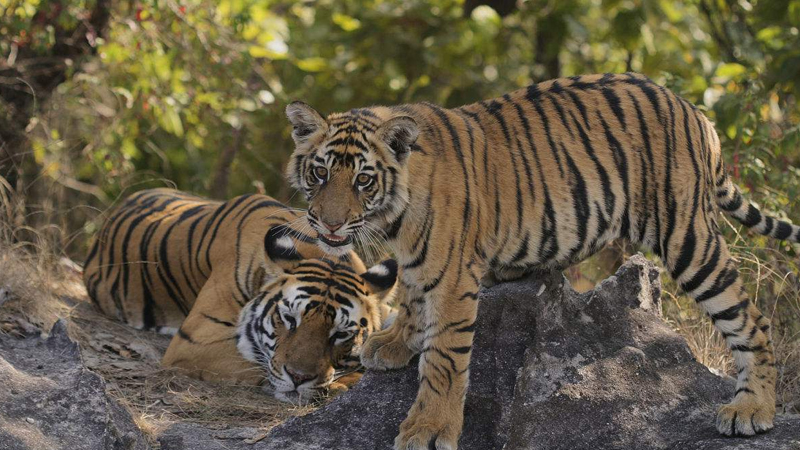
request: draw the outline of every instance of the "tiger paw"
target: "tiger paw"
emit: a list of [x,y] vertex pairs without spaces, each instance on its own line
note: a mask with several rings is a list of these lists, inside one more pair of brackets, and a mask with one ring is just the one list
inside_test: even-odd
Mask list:
[[332,382],[327,388],[327,397],[332,398],[342,394],[348,391],[350,387],[344,383],[336,382]]
[[400,327],[394,325],[389,328],[372,334],[365,342],[361,354],[361,364],[368,369],[383,370],[395,369],[405,367],[409,362],[414,354],[408,347],[403,339]]
[[489,271],[481,278],[480,283],[483,288],[490,288],[495,286],[501,282],[495,275],[493,271]]
[[443,450],[456,450],[463,420],[463,412],[460,410],[446,411],[438,409],[419,410],[415,404],[400,427],[400,432],[395,441],[395,450],[426,450],[430,449]]
[[490,270],[482,277],[480,282],[483,287],[489,288],[501,283],[520,279],[526,276],[530,273],[530,269],[526,267],[498,267]]
[[722,406],[718,411],[716,424],[719,432],[724,435],[729,436],[750,436],[767,431],[773,428],[773,421],[775,414],[775,410],[774,403],[766,402],[759,402],[757,398],[751,394],[742,393],[730,403]]

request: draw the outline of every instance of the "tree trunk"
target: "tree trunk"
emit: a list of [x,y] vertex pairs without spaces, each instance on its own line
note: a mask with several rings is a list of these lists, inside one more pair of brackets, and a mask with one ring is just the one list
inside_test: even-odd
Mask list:
[[241,128],[233,128],[232,133],[232,141],[230,145],[225,148],[219,158],[210,190],[211,196],[218,199],[226,199],[228,194],[228,190],[230,171],[231,166],[244,141],[244,130]]
[[561,75],[561,68],[559,55],[565,39],[566,35],[563,30],[567,27],[563,14],[560,12],[556,11],[539,18],[536,23],[535,42],[535,51],[534,58],[535,62],[534,81],[543,81],[560,77]]

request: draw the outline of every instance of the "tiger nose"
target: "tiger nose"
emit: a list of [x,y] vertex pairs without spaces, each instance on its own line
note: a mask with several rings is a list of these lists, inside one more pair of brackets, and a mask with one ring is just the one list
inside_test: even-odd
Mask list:
[[322,222],[325,227],[332,233],[336,231],[342,227],[344,223],[344,221],[339,222],[335,223],[329,223],[323,220]]
[[307,374],[299,370],[293,369],[286,367],[285,369],[287,373],[291,378],[296,387],[297,386],[305,382],[316,378],[316,375]]

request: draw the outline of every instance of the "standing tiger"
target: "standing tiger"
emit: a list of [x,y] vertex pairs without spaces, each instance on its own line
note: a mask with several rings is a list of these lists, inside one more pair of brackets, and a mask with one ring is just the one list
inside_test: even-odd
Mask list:
[[104,224],[85,264],[84,280],[91,299],[101,311],[139,329],[154,329],[174,336],[161,363],[179,368],[191,376],[208,380],[225,380],[248,384],[270,383],[279,399],[309,398],[332,385],[335,369],[350,370],[358,365],[358,354],[366,336],[394,318],[386,300],[391,300],[397,272],[396,263],[390,259],[367,270],[355,252],[342,252],[331,260],[298,225],[303,216],[264,195],[244,195],[225,202],[212,201],[169,189],[154,189],[133,194]]
[[461,430],[480,284],[513,279],[535,268],[563,268],[590,255],[612,239],[622,237],[653,250],[662,259],[674,279],[706,311],[733,351],[739,374],[732,402],[719,408],[716,427],[724,435],[752,435],[772,428],[775,411],[775,366],[768,320],[744,294],[736,267],[717,225],[716,210],[721,209],[757,232],[779,239],[800,242],[800,228],[762,214],[755,205],[745,201],[726,173],[714,125],[691,104],[643,76],[629,73],[580,76],[538,83],[493,99],[449,110],[429,103],[357,109],[324,117],[302,102],[291,103],[286,110],[296,147],[286,170],[289,181],[309,199],[308,220],[320,234],[319,244],[329,253],[345,254],[353,238],[366,230],[382,229],[401,266],[404,297],[399,317],[390,328],[370,336],[361,355],[367,368],[386,369],[404,366],[419,352],[419,391],[394,443],[397,449],[455,449]]

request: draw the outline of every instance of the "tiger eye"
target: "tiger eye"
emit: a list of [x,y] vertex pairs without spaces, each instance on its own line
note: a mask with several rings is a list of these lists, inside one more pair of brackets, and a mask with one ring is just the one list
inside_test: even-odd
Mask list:
[[325,180],[327,179],[328,171],[325,167],[315,167],[314,172],[315,176],[324,181]]
[[367,174],[363,173],[358,175],[356,179],[357,183],[361,186],[365,186],[369,185],[372,180],[372,177]]

